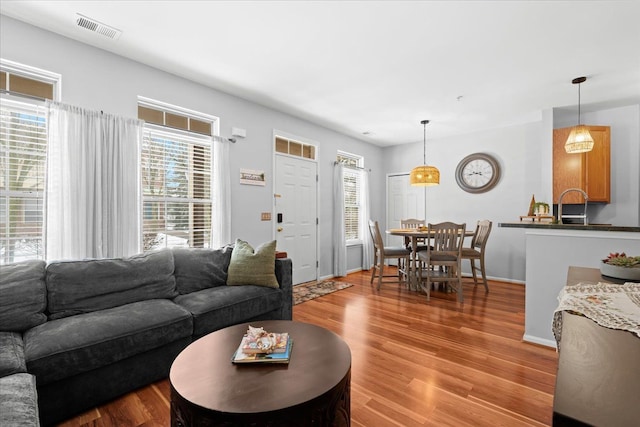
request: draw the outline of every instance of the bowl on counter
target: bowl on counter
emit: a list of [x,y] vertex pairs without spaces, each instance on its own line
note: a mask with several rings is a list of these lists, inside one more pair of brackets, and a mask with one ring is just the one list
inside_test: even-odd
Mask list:
[[635,282],[640,282],[640,268],[636,266],[637,267],[625,267],[608,264],[601,261],[600,268],[601,275],[619,279],[627,280]]

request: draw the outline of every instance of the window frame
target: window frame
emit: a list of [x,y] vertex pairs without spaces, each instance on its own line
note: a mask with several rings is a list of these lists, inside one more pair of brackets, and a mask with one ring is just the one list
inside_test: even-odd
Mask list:
[[[344,204],[345,212],[345,237],[347,234],[347,209],[354,206],[358,208],[357,221],[357,226],[356,226],[358,234],[356,238],[346,238],[346,245],[348,246],[363,245],[363,238],[360,234],[363,229],[362,225],[362,207],[361,184],[361,172],[364,168],[364,157],[362,156],[340,150],[337,151],[336,161],[345,164],[345,174],[343,182],[343,189],[345,196]],[[347,201],[346,180],[348,176],[355,178],[356,192],[355,198],[357,202],[354,204],[348,204]],[[344,160],[349,160],[349,164]]]
[[[24,114],[37,117],[37,122],[42,122],[42,126],[38,125],[39,130],[37,138],[41,141],[41,147],[34,151],[42,159],[38,163],[41,167],[41,171],[28,179],[37,181],[36,189],[14,189],[6,188],[0,189],[0,197],[3,201],[2,206],[4,210],[1,216],[4,222],[1,235],[7,243],[11,240],[37,240],[37,248],[33,255],[10,260],[16,262],[28,260],[46,260],[45,235],[45,208],[44,203],[46,188],[46,174],[47,160],[46,137],[47,127],[45,105],[46,99],[36,95],[12,91],[10,85],[8,89],[3,88],[0,94],[0,100],[3,108],[13,113]],[[52,86],[52,101],[59,101],[61,93],[61,75],[45,70],[0,58],[0,69],[4,74],[6,84],[12,75],[44,83]],[[33,235],[26,231],[11,232],[9,221],[10,199],[23,199],[21,222],[23,229],[35,228]],[[0,161],[17,164],[25,157],[0,157]],[[0,266],[9,263],[9,252],[7,247],[4,254],[0,254]],[[6,152],[8,156],[12,153],[28,155],[32,154],[19,149]],[[5,185],[8,185],[9,168],[3,178]],[[9,134],[2,134],[3,138]]]
[[[146,98],[138,97],[138,105],[172,114],[178,114],[189,119],[208,122],[211,126],[211,135],[158,124],[145,122],[143,134],[143,143],[140,149],[141,199],[141,227],[140,234],[142,252],[161,248],[184,247],[183,245],[170,245],[166,239],[163,245],[145,248],[145,240],[148,233],[144,222],[149,222],[148,213],[156,211],[153,207],[149,209],[149,204],[162,204],[163,208],[165,229],[169,220],[168,205],[172,203],[188,205],[188,226],[185,230],[188,236],[188,247],[199,247],[210,248],[212,243],[213,235],[212,221],[215,210],[213,165],[214,147],[214,139],[217,135],[219,121],[217,117],[212,116]],[[183,196],[177,196],[166,193],[166,180],[162,178],[162,184],[165,191],[163,195],[152,195],[146,194],[148,186],[145,182],[145,169],[146,163],[144,155],[146,140],[151,137],[157,137],[171,141],[172,139],[179,144],[187,144],[187,194]],[[202,155],[209,160],[204,163],[208,167],[201,171],[205,180],[207,175],[209,180],[208,188],[204,187],[204,192],[209,197],[194,197],[195,188],[192,184],[197,180],[194,176],[195,170],[194,165],[196,160],[193,148],[198,146],[204,148]],[[206,212],[199,220],[204,221],[205,227],[201,229],[196,228],[195,224],[197,216],[196,207],[205,205],[204,212],[208,211],[208,225]],[[202,244],[194,246],[193,236],[195,232],[203,233],[203,240],[196,240]]]

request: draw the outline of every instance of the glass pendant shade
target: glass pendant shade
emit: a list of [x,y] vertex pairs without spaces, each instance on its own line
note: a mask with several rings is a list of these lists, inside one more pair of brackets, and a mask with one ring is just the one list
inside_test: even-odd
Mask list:
[[413,168],[410,174],[410,184],[413,186],[429,186],[438,185],[440,180],[440,173],[438,169],[433,166],[424,165]]
[[588,127],[584,125],[576,125],[571,131],[567,140],[565,144],[565,151],[568,153],[578,153],[587,152],[592,150],[594,145],[594,141],[592,137],[589,132]]

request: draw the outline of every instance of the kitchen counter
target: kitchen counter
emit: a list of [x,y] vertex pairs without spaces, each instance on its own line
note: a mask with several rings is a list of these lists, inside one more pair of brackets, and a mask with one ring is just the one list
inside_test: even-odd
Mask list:
[[525,233],[525,332],[522,340],[548,346],[557,347],[552,331],[553,314],[558,304],[557,297],[560,291],[565,286],[569,266],[575,266],[599,269],[601,261],[611,252],[625,252],[630,255],[640,255],[640,227],[621,227],[601,225],[586,225],[523,223],[499,223],[499,227],[504,228],[506,233]]
[[542,229],[551,230],[583,230],[602,231],[625,232],[640,232],[640,227],[632,226],[616,226],[608,224],[590,224],[586,225],[580,224],[561,224],[532,222],[514,222],[512,223],[498,223],[499,227],[510,228]]

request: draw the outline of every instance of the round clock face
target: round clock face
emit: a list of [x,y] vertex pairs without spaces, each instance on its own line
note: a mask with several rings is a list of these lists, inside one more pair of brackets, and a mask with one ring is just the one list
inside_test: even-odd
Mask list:
[[490,155],[482,153],[475,153],[464,158],[458,165],[456,171],[456,180],[459,186],[464,190],[471,193],[480,193],[488,191],[497,184],[499,177],[500,171],[498,162]]

